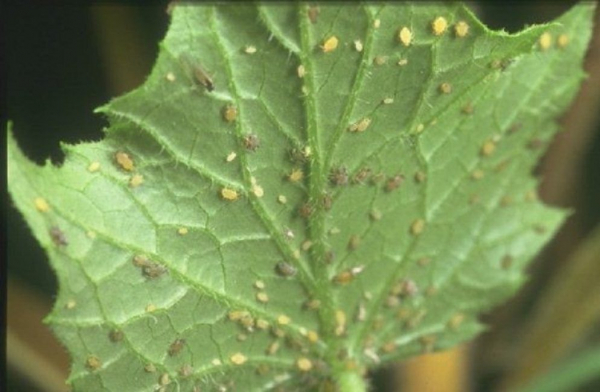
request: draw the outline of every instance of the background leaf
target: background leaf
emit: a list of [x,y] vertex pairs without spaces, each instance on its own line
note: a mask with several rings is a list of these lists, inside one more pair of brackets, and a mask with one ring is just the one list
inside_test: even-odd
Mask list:
[[[442,349],[473,336],[480,329],[475,315],[510,295],[522,281],[522,267],[550,237],[564,214],[535,202],[535,181],[529,174],[555,128],[554,119],[571,99],[583,75],[579,67],[588,41],[591,6],[578,6],[552,26],[531,28],[515,36],[488,31],[461,6],[283,6],[175,7],[171,26],[151,76],[141,88],[101,108],[112,123],[104,142],[66,146],[67,158],[62,168],[29,164],[9,137],[9,170],[11,194],[51,258],[62,286],[50,322],[74,357],[71,381],[76,389],[143,390],[160,387],[191,389],[193,385],[234,386],[260,390],[275,386],[305,388],[325,376],[344,378],[343,374],[433,349]],[[454,30],[461,20],[470,27],[464,38]]]

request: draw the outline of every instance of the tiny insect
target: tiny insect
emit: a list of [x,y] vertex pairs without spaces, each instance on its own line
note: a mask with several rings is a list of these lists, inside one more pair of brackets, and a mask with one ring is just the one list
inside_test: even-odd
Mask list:
[[201,66],[197,65],[193,66],[193,74],[196,81],[198,83],[204,86],[208,92],[212,92],[214,89],[214,83],[212,79],[209,75]]
[[252,133],[251,133],[244,136],[243,141],[244,147],[248,150],[253,152],[257,150],[260,146],[260,141],[257,135]]
[[60,247],[63,246],[67,246],[68,242],[65,235],[58,227],[54,226],[52,227],[51,227],[49,232],[51,237],[54,244]]
[[119,330],[115,329],[113,330],[111,330],[109,334],[109,339],[114,343],[122,341],[124,336],[123,332]]
[[404,176],[400,174],[398,174],[388,179],[385,186],[385,191],[390,192],[400,187],[400,186],[404,181]]
[[115,159],[117,163],[123,170],[128,171],[132,171],[134,168],[134,163],[133,161],[127,153],[119,151],[115,155]]
[[144,265],[142,268],[142,273],[146,278],[153,279],[157,278],[163,275],[167,271],[165,267],[159,264],[152,262],[149,261],[148,264]]
[[300,207],[298,211],[299,215],[303,218],[309,218],[312,214],[314,211],[314,210],[313,206],[309,203],[303,203]]
[[291,277],[297,274],[297,269],[292,265],[286,262],[281,261],[283,262],[278,262],[275,267],[276,270],[279,275],[286,277]]
[[446,30],[448,26],[448,22],[445,18],[440,16],[435,19],[432,23],[431,28],[432,26],[432,31],[434,35],[439,36],[443,34]]
[[413,38],[411,30],[407,27],[402,27],[398,33],[398,39],[402,44],[403,45],[407,47],[411,44],[412,38]]
[[168,350],[168,355],[172,357],[180,353],[183,348],[184,347],[186,342],[185,339],[182,339],[178,338],[171,344]]
[[342,186],[347,185],[348,181],[348,175],[347,170],[345,167],[341,166],[342,167],[335,168],[331,170],[329,177],[329,179],[332,185],[338,186]]
[[371,169],[367,167],[362,167],[352,178],[352,183],[355,184],[363,184],[365,180],[367,180],[370,175],[372,174],[372,170]]

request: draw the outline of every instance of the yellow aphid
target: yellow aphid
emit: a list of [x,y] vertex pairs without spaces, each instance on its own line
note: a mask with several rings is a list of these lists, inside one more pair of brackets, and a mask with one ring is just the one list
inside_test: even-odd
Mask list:
[[143,176],[139,174],[135,174],[130,178],[129,185],[134,188],[137,187],[143,183]]
[[297,68],[297,74],[299,78],[303,78],[305,76],[306,70],[305,72],[305,67],[303,65],[299,65]]
[[170,382],[170,378],[168,373],[164,373],[160,376],[159,380],[159,384],[165,386],[163,385],[168,385]]
[[567,46],[569,42],[569,38],[566,34],[562,34],[558,36],[557,41],[557,45],[559,48],[563,48]]
[[100,163],[98,162],[93,162],[88,166],[87,170],[92,173],[98,171],[100,168]]
[[176,79],[175,75],[171,72],[169,72],[168,74],[167,72],[166,79],[170,82],[174,82]]
[[256,322],[256,327],[261,330],[266,330],[270,326],[268,321],[267,321],[263,319],[257,319]]
[[277,199],[279,203],[284,204],[288,203],[287,202],[287,197],[284,195],[279,195]]
[[447,20],[443,17],[439,16],[441,17],[438,17],[433,21],[431,25],[433,34],[437,36],[444,34],[447,29],[448,25],[448,24]]
[[456,37],[462,38],[466,36],[468,34],[469,30],[469,26],[466,22],[462,21],[460,21],[454,26],[454,30]]
[[425,225],[425,221],[421,219],[417,219],[412,223],[411,228],[411,233],[416,236],[417,235],[421,234],[424,229]]
[[285,315],[279,315],[277,319],[278,324],[283,325],[288,325],[291,321],[290,317],[289,317]]
[[371,122],[371,118],[364,118],[349,126],[348,131],[351,132],[364,132],[369,126]]
[[252,192],[253,192],[255,196],[259,198],[264,196],[264,191],[262,187],[256,184],[253,184],[252,187]]
[[230,357],[230,361],[235,365],[241,365],[245,363],[247,361],[247,357],[241,353],[238,353],[240,352],[234,354]]
[[257,301],[262,303],[266,303],[270,300],[269,299],[268,295],[264,292],[261,291],[256,294],[256,297]]
[[134,168],[134,163],[127,153],[123,152],[116,152],[115,157],[116,161],[121,168],[126,171],[132,171]]
[[239,197],[239,195],[237,191],[232,189],[226,188],[222,188],[221,191],[221,195],[224,200],[233,201],[237,200]]
[[400,66],[404,66],[404,65],[408,64],[408,60],[406,59],[400,59],[397,64]]
[[244,52],[248,54],[252,54],[256,53],[257,50],[255,46],[250,45],[245,47]]
[[260,280],[258,280],[254,282],[254,287],[260,290],[262,290],[266,288],[264,281]]
[[415,130],[416,133],[421,133],[424,129],[424,124],[420,123],[421,124],[418,124]]
[[93,371],[96,370],[101,367],[101,362],[97,357],[92,355],[93,356],[88,356],[87,360],[86,361],[86,366],[89,370]]
[[299,358],[296,362],[296,364],[299,370],[305,372],[307,372],[311,370],[313,366],[312,362],[307,358],[306,358],[302,357],[304,358]]
[[71,299],[72,300],[68,300],[65,306],[66,309],[74,309],[76,306],[76,301]]
[[291,173],[290,173],[288,177],[291,182],[297,182],[303,179],[304,177],[304,172],[300,169],[293,169]]
[[362,52],[363,48],[363,44],[362,41],[358,40],[355,40],[354,43],[355,50],[358,52]]
[[275,355],[278,350],[280,346],[279,342],[278,341],[274,341],[268,346],[266,351],[267,355]]
[[335,315],[336,326],[335,331],[335,336],[339,336],[343,335],[346,329],[346,315],[344,311],[340,310],[336,310]]
[[229,122],[230,123],[236,120],[237,116],[237,110],[234,106],[230,105],[227,105],[223,110],[222,114],[225,121]]
[[540,47],[543,51],[547,50],[551,47],[552,43],[552,35],[548,32],[544,32],[540,37],[538,42]]
[[237,154],[233,151],[229,153],[226,158],[226,162],[232,162],[237,156]]
[[375,19],[373,23],[373,27],[376,29],[378,29],[380,27],[381,23],[380,19]]
[[493,140],[492,142],[491,140],[484,143],[481,149],[481,155],[486,156],[490,156],[494,151],[496,147],[496,145]]
[[411,44],[413,37],[411,30],[407,27],[402,27],[399,32],[398,34],[398,38],[401,43],[405,46],[407,47]]
[[385,64],[387,61],[387,57],[385,56],[377,56],[373,59],[373,63],[376,65],[380,65],[378,66]]
[[36,209],[41,212],[48,212],[50,209],[50,207],[46,200],[43,198],[39,197],[34,199],[34,204]]
[[444,94],[448,94],[452,92],[452,87],[450,83],[446,82],[443,82],[439,87],[440,92]]
[[184,227],[180,228],[179,228],[177,232],[178,232],[178,234],[183,236],[184,235],[188,234],[188,229]]
[[335,36],[331,36],[322,43],[324,44],[320,47],[324,53],[326,53],[334,51],[337,47],[339,42],[337,37]]
[[394,99],[392,98],[386,98],[382,100],[382,103],[387,105],[388,104],[392,104],[394,101]]
[[307,332],[307,338],[311,343],[315,343],[319,340],[319,336],[317,333],[317,332],[311,330]]

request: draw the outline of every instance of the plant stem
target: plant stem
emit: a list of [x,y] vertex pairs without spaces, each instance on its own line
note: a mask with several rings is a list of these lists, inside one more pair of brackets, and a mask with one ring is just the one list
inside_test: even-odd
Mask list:
[[366,381],[359,373],[350,371],[346,371],[338,375],[338,384],[340,392],[365,392],[368,390]]

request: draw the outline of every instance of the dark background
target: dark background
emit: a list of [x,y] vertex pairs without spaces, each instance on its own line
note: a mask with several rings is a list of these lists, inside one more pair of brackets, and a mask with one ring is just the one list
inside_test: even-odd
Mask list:
[[[57,165],[63,160],[59,142],[73,143],[102,139],[102,128],[108,125],[102,117],[92,113],[95,108],[143,83],[158,52],[158,44],[166,32],[169,18],[165,11],[167,4],[155,3],[150,6],[126,6],[120,3],[98,3],[92,6],[52,5],[48,2],[20,3],[13,1],[2,4],[3,82],[5,102],[3,128],[7,119],[13,122],[14,133],[21,148],[29,158],[40,164],[49,159]],[[56,292],[56,280],[43,252],[31,235],[23,219],[9,201],[6,211],[7,234],[8,278],[22,289],[43,297],[50,303]],[[542,23],[557,17],[574,2],[530,2],[478,3],[475,8],[480,17],[490,28],[502,28],[513,33],[529,24]],[[600,128],[596,125],[597,130],[585,154],[582,175],[584,185],[582,196],[574,202],[584,211],[579,216],[584,233],[600,221],[598,203],[600,196]],[[39,391],[21,372],[8,367],[9,391]],[[375,380],[380,390],[390,390],[389,374],[383,371],[376,375]],[[481,391],[494,381],[495,374],[480,375],[476,383]],[[571,206],[572,202],[562,203]]]

